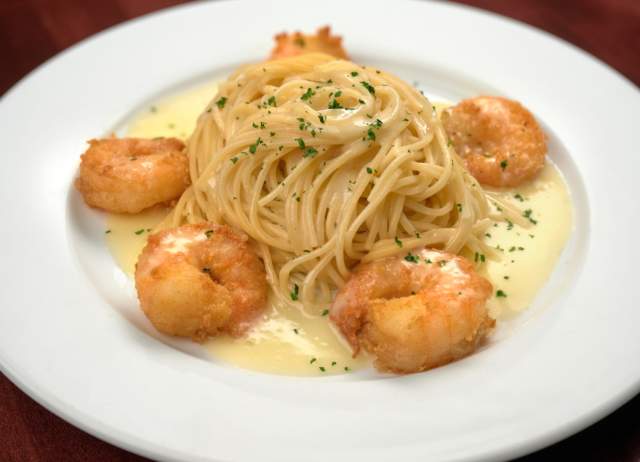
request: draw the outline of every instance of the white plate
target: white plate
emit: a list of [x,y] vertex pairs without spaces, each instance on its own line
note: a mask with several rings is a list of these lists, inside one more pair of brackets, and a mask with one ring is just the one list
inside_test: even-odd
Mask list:
[[[548,35],[500,17],[457,6],[435,3],[331,0],[312,4],[298,1],[197,3],[148,16],[103,33],[57,56],[14,87],[0,102],[4,166],[0,183],[3,203],[0,309],[0,362],[3,372],[44,406],[90,433],[125,448],[158,459],[261,461],[338,460],[459,460],[509,458],[546,446],[594,422],[634,395],[640,387],[640,311],[635,290],[639,214],[635,191],[639,161],[640,94],[635,87],[592,57]],[[206,361],[150,336],[139,319],[129,315],[130,287],[105,250],[102,218],[82,205],[71,185],[86,138],[105,133],[152,99],[209,75],[223,75],[240,63],[265,57],[274,32],[295,28],[310,30],[327,22],[345,37],[346,46],[356,61],[385,67],[443,97],[454,99],[482,92],[497,92],[522,100],[547,127],[557,162],[567,179],[575,205],[575,231],[549,284],[511,334],[463,361],[426,373],[386,379],[371,373],[308,379],[257,374]]]

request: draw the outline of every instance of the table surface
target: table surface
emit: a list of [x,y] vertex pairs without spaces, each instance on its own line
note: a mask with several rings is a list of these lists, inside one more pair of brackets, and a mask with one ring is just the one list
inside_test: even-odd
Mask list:
[[[62,50],[103,29],[139,15],[184,2],[179,0],[106,0],[89,2],[84,0],[1,0],[0,5],[0,54],[3,58],[0,68],[0,95],[35,67]],[[517,2],[498,0],[463,0],[459,2],[503,14],[548,31],[586,50],[616,69],[636,84],[640,86],[640,0],[521,0]],[[36,403],[0,374],[0,461],[142,461],[146,460],[94,438],[60,419]],[[547,460],[570,460],[640,462],[640,395],[613,414],[573,437],[521,459],[521,462],[531,462]]]

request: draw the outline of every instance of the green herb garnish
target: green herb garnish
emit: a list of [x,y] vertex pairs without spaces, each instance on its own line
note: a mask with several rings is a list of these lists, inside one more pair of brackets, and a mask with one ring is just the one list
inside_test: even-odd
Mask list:
[[310,99],[311,97],[315,95],[315,92],[309,87],[306,91],[301,97],[302,100],[306,101]]
[[419,259],[418,256],[414,255],[410,252],[404,257],[404,260],[413,263],[419,263]]
[[375,95],[375,88],[369,83],[365,81],[362,81],[361,84],[364,87],[368,90],[370,94]]
[[294,287],[290,294],[291,299],[294,301],[298,300],[299,294],[299,286],[296,284],[294,284]]
[[223,109],[227,101],[227,97],[225,97],[223,96],[217,100],[215,104],[219,107],[217,108]]

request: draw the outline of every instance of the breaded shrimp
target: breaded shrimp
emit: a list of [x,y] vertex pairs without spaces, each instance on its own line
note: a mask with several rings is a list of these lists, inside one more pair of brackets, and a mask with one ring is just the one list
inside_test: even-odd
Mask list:
[[328,54],[337,58],[349,60],[349,58],[346,52],[342,46],[342,38],[338,36],[332,36],[330,26],[326,26],[318,29],[316,35],[305,35],[300,32],[295,32],[291,34],[284,32],[279,34],[274,37],[276,44],[272,51],[269,59],[277,59],[295,56],[306,53],[320,52]]
[[136,213],[154,205],[177,199],[189,185],[188,160],[184,151],[184,143],[176,138],[143,139],[135,138],[115,138],[95,139],[89,141],[90,146],[81,157],[79,176],[76,181],[75,186],[82,194],[87,204],[110,212],[123,213]]
[[137,262],[135,274],[136,287],[142,310],[157,329],[164,334],[191,338],[197,341],[225,332],[235,336],[242,335],[265,307],[267,296],[267,284],[264,266],[247,241],[247,235],[238,235],[227,226],[208,223],[201,223],[165,230],[151,235]]
[[359,265],[338,293],[330,310],[330,318],[346,338],[357,355],[360,346],[373,355],[377,369],[403,373],[417,372],[440,366],[472,353],[494,324],[493,320],[489,318],[485,304],[492,291],[492,285],[475,271],[472,264],[464,258],[440,251],[421,248],[410,252],[406,255],[387,258]]
[[482,96],[462,101],[453,107],[443,111],[442,120],[446,131],[456,151],[464,160],[467,169],[482,184],[497,187],[511,187],[516,186],[532,178],[543,168],[547,149],[545,135],[531,113],[519,103],[502,97]]

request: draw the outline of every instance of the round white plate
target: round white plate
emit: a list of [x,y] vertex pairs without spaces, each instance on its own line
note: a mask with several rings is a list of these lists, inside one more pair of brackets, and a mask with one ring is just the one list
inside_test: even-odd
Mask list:
[[[592,57],[548,35],[509,20],[467,8],[439,3],[328,0],[312,3],[291,0],[277,3],[257,1],[198,3],[161,12],[109,30],[62,53],[15,86],[0,102],[3,157],[0,190],[3,199],[0,310],[0,364],[3,372],[39,403],[86,431],[129,450],[158,459],[235,461],[490,460],[514,457],[555,442],[601,418],[634,395],[640,389],[640,311],[635,290],[639,214],[635,191],[639,161],[640,94],[634,86]],[[426,373],[400,377],[381,376],[371,372],[321,378],[294,378],[252,373],[203,359],[197,349],[154,336],[136,312],[131,286],[105,250],[103,216],[86,208],[71,187],[85,139],[105,134],[151,100],[211,76],[224,76],[240,63],[265,57],[274,33],[286,29],[312,30],[327,23],[345,37],[346,47],[356,61],[383,67],[411,81],[417,80],[429,94],[454,100],[482,92],[503,94],[523,101],[541,120],[549,134],[553,158],[566,177],[575,204],[574,233],[553,276],[530,310],[511,326],[511,330],[482,351],[462,361]]]

